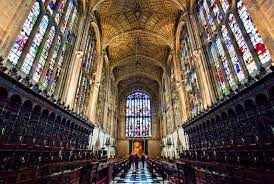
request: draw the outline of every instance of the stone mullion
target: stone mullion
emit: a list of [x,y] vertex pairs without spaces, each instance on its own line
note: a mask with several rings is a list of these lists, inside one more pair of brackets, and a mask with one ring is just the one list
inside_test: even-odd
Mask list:
[[[85,101],[85,99],[86,95],[84,91],[84,87],[82,87],[83,80],[85,85],[86,75],[85,67],[83,65],[84,60],[86,64],[87,60],[87,58],[88,46],[86,45],[89,45],[88,41],[89,39],[87,34],[87,39],[83,47],[84,47],[84,54],[81,61],[81,69],[80,74],[79,78],[80,78],[81,75],[82,77],[81,76],[80,86],[78,86],[79,90],[79,93],[83,94],[81,98],[78,97],[79,100],[75,103],[77,103],[78,108],[77,108],[80,113],[82,113]],[[79,85],[79,80],[78,78],[78,83]],[[77,92],[77,89],[76,90]]]
[[236,53],[236,55],[239,60],[240,65],[242,70],[243,70],[243,73],[246,79],[250,78],[251,77],[248,71],[242,56],[239,50],[240,50],[238,45],[236,41],[236,39],[233,34],[231,29],[230,28],[230,27],[227,22],[227,20],[225,20],[225,26],[228,32],[233,45],[234,49]]
[[[234,64],[232,62],[231,58],[229,54],[225,43],[224,44],[224,40],[223,37],[221,33],[222,33],[221,26],[223,25],[222,21],[220,24],[217,22],[215,14],[214,15],[213,10],[210,4],[207,0],[207,2],[210,12],[210,14],[213,18],[214,23],[216,27],[217,33],[218,31],[217,35],[221,38],[220,39],[225,56],[225,59],[227,59],[230,70],[231,73],[234,81],[236,85],[235,89],[237,88],[239,81],[236,73],[234,68]],[[233,88],[232,90],[234,90]]]
[[[81,71],[80,70],[80,75],[82,75],[82,79],[83,81],[83,76],[85,76],[85,81],[87,77],[88,81],[89,80],[87,76],[85,68],[82,66],[83,62],[83,60],[85,60],[87,64],[87,58],[89,46],[89,25],[87,25],[83,33],[85,39],[86,39],[84,43],[83,44],[82,46],[81,44],[81,48],[83,48],[84,52],[84,56],[82,57],[80,69]],[[79,88],[82,94],[83,94],[83,98],[80,98],[82,99],[78,101],[78,106],[80,109],[80,111],[83,111],[84,109],[85,104],[83,103],[86,103],[87,94],[82,92],[84,92],[84,88],[83,90],[81,87]],[[80,85],[80,87],[82,83],[81,81]],[[83,113],[86,115],[86,112]],[[87,20],[88,22],[88,19]],[[78,80],[79,82],[79,79]]]
[[[81,94],[81,84],[82,78],[81,76],[81,80],[79,84],[80,76],[84,75],[82,74],[82,70],[80,70],[79,78],[77,82],[77,84],[75,96],[77,95],[77,90],[78,92],[78,94]],[[79,95],[78,97],[78,99],[75,98],[74,103],[74,105],[73,110],[74,108],[77,113],[78,111],[80,102],[81,100]]]
[[54,67],[50,78],[49,83],[46,89],[47,92],[50,92],[51,86],[53,85],[53,81],[57,70],[58,62],[61,56],[62,51],[64,44],[65,40],[61,38],[61,43],[57,56],[55,60]]
[[223,64],[221,58],[220,54],[215,42],[216,36],[214,39],[214,42],[211,43],[215,45],[213,45],[214,47],[214,48],[218,61],[217,61],[220,67],[221,67],[221,71],[224,78],[225,84],[228,91],[228,94],[231,88],[229,83],[228,80],[227,76],[225,72]]
[[[201,112],[201,107],[205,108],[204,107],[204,101],[203,96],[204,96],[203,94],[206,90],[204,84],[202,82],[202,76],[200,72],[201,72],[199,67],[196,67],[195,63],[199,62],[196,60],[200,59],[193,56],[195,55],[194,50],[192,53],[192,57],[190,62],[190,66],[195,69],[195,72],[197,77],[197,81],[201,95],[202,98],[201,101],[199,99],[199,112]],[[200,55],[198,51],[199,57]],[[196,91],[195,91],[195,93],[198,93]],[[194,94],[196,95],[198,94],[196,94]],[[201,90],[202,89],[204,90]]]
[[[223,90],[221,89],[221,85],[217,75],[217,70],[215,66],[213,65],[215,64],[209,63],[209,68],[213,68],[210,70],[212,71],[211,75],[214,81],[215,86],[216,90],[215,89],[217,99],[215,100],[221,99],[219,98],[223,98],[223,92],[220,96],[219,89]],[[211,52],[209,47],[208,46],[207,51],[209,54],[210,52],[209,56],[210,54],[209,58],[210,57],[209,59],[214,60],[214,59]]]
[[[57,70],[58,62],[61,56],[62,52],[65,42],[65,34],[63,34],[67,32],[65,32],[61,35],[61,44],[59,49],[58,54],[55,61],[54,68],[52,72],[51,79],[50,77],[49,83],[46,90],[47,90],[49,93],[52,85],[53,85],[53,81]],[[67,10],[68,12],[69,2],[68,0],[67,3],[64,9],[62,17],[59,23],[59,25],[63,25],[61,24],[65,21],[65,17]],[[68,25],[67,26],[68,28]]]
[[[236,38],[235,38],[229,25],[228,24],[228,19],[227,21],[228,17],[226,12],[225,14],[224,12],[219,1],[216,1],[221,14],[222,14],[223,19],[222,22],[222,26],[223,24],[226,28],[229,34],[230,40],[232,41],[233,47],[236,53],[236,55],[239,60],[240,65],[242,70],[243,70],[243,73],[246,79],[250,77],[249,73],[243,59],[241,54],[239,50],[240,50],[236,41]],[[228,12],[230,11],[229,9]]]
[[[55,17],[57,13],[58,8],[59,10],[59,5],[62,0],[58,0],[56,4],[56,6],[52,14],[52,18],[54,22],[55,21]],[[64,13],[63,11],[62,14]],[[68,2],[67,3],[68,5]],[[49,3],[48,2],[48,4],[49,4]],[[46,5],[46,7],[47,7],[47,6]],[[59,23],[60,23],[60,22],[59,21]]]
[[182,82],[183,80],[181,74],[181,61],[175,53],[174,56],[174,72],[176,75],[174,76],[177,76],[177,80],[179,80],[181,87],[181,91],[179,87],[178,91],[180,98],[181,96],[180,101],[181,99],[180,104],[181,105],[183,110],[182,109],[183,113],[182,111],[183,115],[181,116],[184,117],[186,116],[186,110],[185,103],[183,103],[185,98],[185,87],[183,86],[183,82]]
[[[51,29],[53,25],[52,25],[50,17],[49,18],[49,23],[46,31],[44,35],[40,44],[39,49],[35,57],[29,73],[30,74],[28,74],[30,78],[32,78],[34,74],[36,68],[40,59],[42,52],[45,46],[46,41],[49,39],[48,37]],[[55,32],[56,34],[56,30],[55,28]]]
[[192,32],[193,30],[194,37],[196,41],[195,43],[198,44],[193,48],[196,49],[200,53],[201,65],[203,71],[207,80],[205,81],[208,81],[207,86],[209,95],[211,99],[210,100],[211,103],[216,100],[216,93],[213,86],[214,86],[214,80],[212,80],[210,76],[211,70],[206,70],[206,68],[210,69],[208,65],[208,62],[206,62],[205,54],[202,48],[202,42],[200,36],[201,30],[197,25],[197,19],[194,15],[190,15],[190,20],[193,26]]
[[65,51],[62,64],[61,65],[61,69],[57,83],[56,82],[55,94],[57,98],[61,97],[63,92],[63,86],[64,86],[66,81],[65,80],[67,77],[67,72],[69,68],[69,62],[71,59],[71,57],[75,48],[75,46],[76,38],[72,38],[68,44],[67,42],[67,49]]
[[[67,43],[67,48],[65,52],[62,64],[62,68],[63,68],[60,73],[59,78],[56,85],[55,92],[55,93],[58,98],[61,94],[61,87],[63,83],[64,79],[66,75],[65,75],[68,69],[68,63],[69,57],[72,54],[73,50],[70,50],[73,48],[74,50],[75,42],[72,44],[74,45],[70,44],[74,41],[72,40],[71,39],[69,43]],[[66,29],[64,33],[67,33],[69,28],[70,22],[71,24],[73,14],[76,8],[75,6],[71,11],[70,14],[69,19],[67,23]],[[72,26],[72,27],[71,34],[75,28],[75,26]]]
[[[42,85],[45,79],[47,71],[48,71],[50,65],[51,59],[55,50],[56,45],[58,41],[59,34],[57,30],[58,29],[56,29],[54,38],[52,42],[51,47],[50,49],[47,57],[45,63],[41,76],[38,83],[41,85]],[[58,53],[59,53],[61,49],[61,45],[58,51]],[[56,58],[57,60],[57,57]]]
[[104,79],[108,82],[106,82],[106,86],[104,90],[105,90],[104,93],[105,98],[104,100],[104,104],[103,119],[103,127],[105,131],[107,127],[106,123],[107,124],[108,107],[109,94],[108,96],[109,88],[110,86],[108,81],[109,81],[110,74],[109,63],[106,63],[106,71],[105,69],[106,73],[105,71],[106,75],[106,79]]
[[[46,61],[40,78],[38,83],[41,85],[44,82],[46,73],[48,71],[50,63],[51,58],[55,50],[55,47],[57,43],[58,39],[60,33],[58,27],[59,29],[58,25],[56,28],[55,26],[55,35],[51,45],[51,48],[46,59]],[[57,5],[58,5],[56,9],[54,11],[52,15],[52,22],[55,22],[55,18],[58,8],[59,5],[62,0],[58,0]],[[68,1],[64,8],[61,19],[66,11],[66,6],[69,4]],[[47,0],[45,4],[45,7],[47,7],[49,3],[49,0]],[[61,49],[61,45],[58,51],[59,53]],[[59,20],[59,25],[60,25],[61,20],[60,22]],[[56,59],[55,61],[57,61],[57,56]]]
[[[226,86],[226,87],[229,91],[230,88],[226,75],[224,71],[224,68],[222,62],[220,62],[220,57],[215,44],[214,43],[214,48],[218,59],[218,61],[217,61],[221,68],[222,75],[223,75]],[[213,40],[215,40],[216,39],[213,34],[213,31],[211,27],[211,23],[210,25],[207,15],[208,16],[205,10],[203,8],[203,14],[205,17],[205,19],[207,23],[209,29],[210,29],[212,40],[212,45],[214,42]]]
[[84,77],[85,81],[84,79],[84,85],[82,90],[83,94],[83,98],[81,102],[81,113],[85,115],[86,115],[86,114],[85,110],[84,112],[86,105],[87,91],[86,93],[85,88],[86,80],[88,80],[87,75],[85,72],[85,79]]
[[193,50],[193,48],[196,48],[196,44],[197,45],[195,41],[195,37],[193,32],[193,28],[190,21],[190,16],[188,13],[186,16],[185,14],[185,19],[187,31],[188,36],[190,36],[191,50]]
[[231,58],[229,54],[226,46],[224,42],[224,40],[221,34],[219,34],[222,46],[225,54],[225,58],[227,59],[230,70],[231,73],[236,86],[235,85],[235,89],[232,89],[230,86],[230,89],[234,90],[238,88],[239,81],[236,73],[234,68],[234,64],[232,63]]
[[262,69],[262,65],[258,56],[256,53],[256,52],[249,38],[248,39],[248,35],[242,22],[236,11],[236,4],[234,9],[232,9],[232,13],[234,16],[237,23],[239,27],[241,32],[242,32],[243,36],[244,39],[251,54],[254,60],[254,62],[258,70],[259,73],[260,69]]
[[[88,57],[89,55],[90,57],[92,50],[93,52],[91,45],[92,47],[92,42],[89,40],[91,40],[91,36],[89,34],[87,41],[88,47],[86,49],[87,53],[88,52],[85,59],[86,59],[86,64],[85,68],[86,72],[86,80],[90,81],[87,83],[89,83],[89,87],[91,87],[90,80],[90,71],[88,69],[89,64],[94,61],[90,59],[92,58]],[[88,99],[89,93],[88,95],[86,91],[85,93],[84,102],[84,109],[86,109],[87,105],[86,103],[88,103]],[[86,115],[87,114],[86,110],[85,112],[82,112]]]
[[[203,10],[203,14],[205,17],[206,22],[208,26],[209,31],[210,29],[210,34],[211,34],[210,36],[212,37],[211,25],[209,23],[206,16],[204,15],[206,14],[204,8]],[[216,92],[218,99],[220,96],[219,97],[218,87],[221,87],[218,85],[219,83],[219,82],[217,79],[218,83],[216,83],[216,79],[215,81],[215,86],[217,90]],[[209,42],[208,44],[203,38],[203,42],[207,49],[207,53],[210,49],[208,49]],[[214,70],[212,72],[214,73],[212,73],[215,78],[217,76],[216,71],[216,69],[214,65]],[[205,32],[204,30],[203,30],[203,35],[205,35],[204,31]],[[210,66],[207,67],[211,68]],[[211,65],[210,62],[209,65]]]
[[34,38],[38,30],[40,24],[44,15],[45,15],[45,11],[43,5],[42,7],[40,3],[40,13],[33,28],[29,37],[22,53],[20,56],[20,57],[16,65],[16,66],[20,71],[23,64],[25,58],[28,53],[31,46]]

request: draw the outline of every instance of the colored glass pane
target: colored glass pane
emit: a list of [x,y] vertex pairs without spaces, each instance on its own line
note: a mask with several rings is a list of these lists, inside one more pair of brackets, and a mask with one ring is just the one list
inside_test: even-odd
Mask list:
[[222,70],[218,62],[218,57],[213,43],[210,47],[211,54],[212,56],[212,60],[214,65],[216,69],[217,76],[221,87],[221,89],[225,95],[226,93],[227,95],[227,91],[225,83],[223,73],[222,75]]
[[60,21],[65,7],[67,0],[60,0],[58,3],[58,7],[55,17],[55,21],[58,25]]
[[54,92],[59,79],[59,77],[61,73],[62,67],[61,69],[63,61],[65,54],[67,46],[67,44],[66,42],[63,46],[62,51],[61,49],[61,54],[57,64],[57,70],[54,76],[52,83],[51,90],[50,90],[52,94]]
[[204,9],[206,13],[208,21],[211,27],[212,31],[216,31],[216,27],[212,16],[211,16],[209,8],[206,0],[204,0],[203,3]]
[[27,74],[29,73],[33,64],[35,58],[37,54],[41,43],[45,33],[48,26],[49,19],[48,16],[44,15],[39,26],[37,31],[35,35],[28,53],[27,54],[24,60],[22,67],[22,71]]
[[204,30],[204,36],[206,41],[209,42],[211,41],[211,37],[210,33],[209,28],[205,19],[204,11],[203,10],[203,6],[200,6],[199,9],[198,16],[201,24]]
[[237,23],[233,14],[231,12],[228,17],[230,27],[231,27],[232,32],[235,37],[237,43],[239,47],[239,50],[244,60],[246,66],[251,76],[254,76],[257,72],[257,68],[254,61],[250,51],[245,40],[241,31],[238,24]]
[[57,0],[50,0],[50,1],[47,8],[50,12],[52,15],[55,9],[57,4]]
[[211,0],[211,6],[212,8],[218,23],[220,23],[221,22],[223,18],[217,3],[217,0]]
[[238,58],[233,45],[229,34],[226,27],[223,24],[222,29],[222,33],[224,40],[226,46],[232,61],[233,65],[234,65],[234,69],[237,75],[239,81],[242,82],[245,78],[244,73],[243,75],[243,71],[241,67],[240,62]]
[[225,55],[224,49],[222,45],[221,40],[219,36],[217,36],[216,39],[216,47],[220,55],[221,60],[223,65],[224,70],[230,86],[233,89],[235,89],[235,82],[233,78],[230,70],[228,61]]
[[270,63],[271,57],[269,52],[266,48],[262,39],[248,12],[246,8],[243,4],[242,0],[237,0],[237,11],[240,18],[241,19],[246,31],[249,38],[259,58],[263,65],[268,63],[269,65]]
[[181,73],[183,74],[182,78],[185,79],[185,88],[188,96],[190,109],[193,116],[199,112],[200,108],[200,99],[201,95],[200,93],[199,86],[197,78],[196,70],[192,62],[192,53],[190,39],[189,35],[184,31],[181,36],[181,68],[182,72]]
[[45,45],[42,51],[40,58],[38,62],[33,76],[33,80],[36,82],[38,82],[41,76],[46,60],[48,56],[48,54],[50,50],[54,36],[55,36],[55,27],[53,26],[50,31],[47,39],[45,43]]
[[69,0],[69,4],[65,15],[65,19],[61,25],[61,28],[60,29],[62,33],[64,33],[67,26],[67,25],[70,15],[71,12],[74,7],[74,1],[73,0]]
[[50,61],[49,67],[46,73],[45,79],[43,85],[45,87],[47,87],[49,83],[50,79],[52,75],[52,73],[54,69],[55,64],[58,54],[61,44],[61,37],[59,36],[56,44],[51,58]]
[[136,92],[131,94],[126,98],[126,136],[129,137],[151,137],[151,119],[150,104],[150,100],[149,96],[144,93],[140,92]]
[[229,3],[228,0],[219,0],[223,10],[225,13],[227,11],[229,7]]
[[40,13],[40,6],[38,2],[35,2],[33,6],[23,26],[21,31],[17,37],[15,43],[14,43],[8,56],[8,60],[12,62],[13,64],[17,64],[18,61],[25,47],[26,43],[37,20],[38,16]]

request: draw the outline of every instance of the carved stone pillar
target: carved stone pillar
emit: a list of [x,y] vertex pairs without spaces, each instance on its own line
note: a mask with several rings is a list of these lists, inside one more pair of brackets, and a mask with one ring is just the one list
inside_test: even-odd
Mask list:
[[64,101],[66,105],[70,105],[68,106],[73,107],[74,103],[75,96],[77,88],[79,76],[81,68],[82,58],[84,53],[83,52],[85,45],[86,41],[84,40],[87,38],[90,24],[89,25],[89,20],[86,18],[82,18],[82,19],[80,23],[80,29],[78,38],[83,37],[82,39],[78,39],[76,42],[76,47],[74,47],[79,49],[75,50],[70,61],[72,64],[71,63],[71,67],[68,71],[70,74],[67,81],[68,81],[65,87],[63,98]]
[[88,113],[87,113],[90,120],[93,122],[98,123],[94,121],[97,119],[96,118],[96,111],[97,101],[99,90],[99,86],[101,78],[102,70],[103,66],[104,58],[106,54],[103,50],[98,58],[95,80],[93,85],[92,88],[91,97],[89,103],[88,109]]

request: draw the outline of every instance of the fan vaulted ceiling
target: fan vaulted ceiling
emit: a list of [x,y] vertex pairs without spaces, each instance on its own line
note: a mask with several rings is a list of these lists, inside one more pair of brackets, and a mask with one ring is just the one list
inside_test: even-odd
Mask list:
[[174,42],[174,28],[176,17],[179,11],[184,9],[184,0],[101,0],[91,0],[90,7],[94,13],[95,12],[99,19],[102,30],[102,41],[103,49],[108,49],[109,58],[112,71],[117,82],[117,84],[121,83],[118,87],[134,86],[133,84],[137,82],[141,77],[143,81],[142,84],[147,84],[150,82],[143,82],[146,80],[160,83],[162,74],[165,69],[166,62],[169,52],[173,48]]

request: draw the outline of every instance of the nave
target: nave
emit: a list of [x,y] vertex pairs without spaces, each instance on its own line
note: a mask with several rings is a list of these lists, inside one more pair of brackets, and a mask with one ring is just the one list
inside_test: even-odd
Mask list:
[[[274,13],[274,0],[0,0],[0,184],[45,184],[108,184],[116,178],[118,182],[133,182],[142,179],[148,182],[158,182],[157,172],[168,182],[190,184],[268,184],[274,181]],[[147,163],[146,168],[135,175],[130,167],[129,155],[146,156]],[[116,177],[128,173],[124,179]]]
[[148,170],[147,165],[147,163],[145,163],[144,169],[141,162],[139,162],[137,172],[135,169],[134,163],[124,178],[120,173],[120,176],[115,177],[112,183],[113,184],[120,184],[124,183],[133,184],[161,184],[165,183],[166,184],[170,183],[170,184],[172,183],[168,181],[164,181],[164,179],[158,174],[155,175],[157,176],[152,177]]

